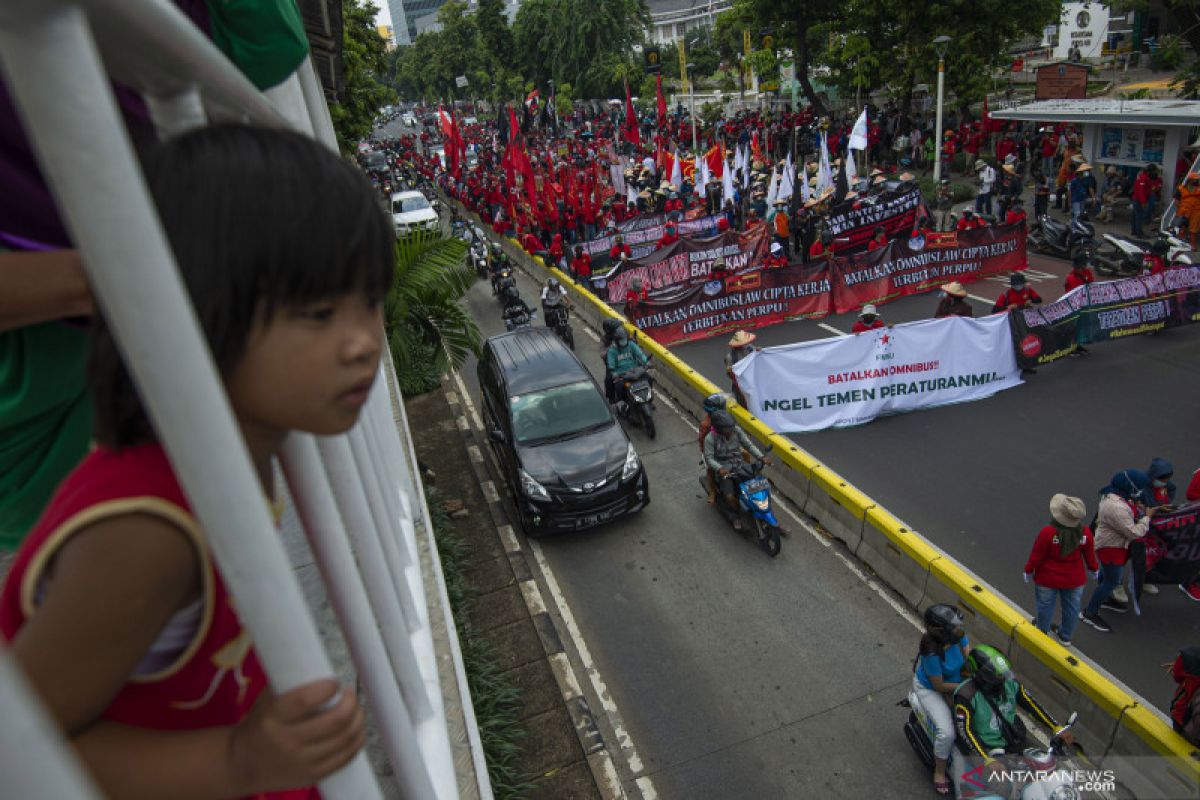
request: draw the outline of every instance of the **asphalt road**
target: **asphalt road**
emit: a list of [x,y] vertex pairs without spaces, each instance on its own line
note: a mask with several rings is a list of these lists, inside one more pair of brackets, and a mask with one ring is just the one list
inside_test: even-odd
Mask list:
[[[792,532],[775,561],[735,533],[704,500],[698,482],[699,456],[693,427],[662,402],[656,415],[659,436],[651,442],[636,428],[629,433],[648,471],[652,503],[641,513],[594,530],[539,540],[541,548],[636,747],[642,769],[635,773],[617,759],[628,791],[640,793],[633,779],[648,777],[659,797],[695,799],[880,796],[900,798],[927,796],[929,779],[904,738],[901,726],[908,712],[894,705],[905,696],[919,634],[913,625],[837,557],[836,548],[804,531],[794,519],[783,518]],[[467,305],[487,335],[503,332],[498,304],[482,281],[467,296]],[[598,346],[576,322],[577,353],[598,378],[603,375]],[[473,362],[461,371],[471,398],[479,400]],[[522,297],[537,298],[535,286],[520,275]]]
[[[981,401],[883,418],[859,427],[793,435],[795,441],[1025,609],[1034,613],[1033,588],[1023,583],[1022,570],[1037,531],[1048,521],[1048,499],[1057,491],[1080,497],[1088,504],[1088,520],[1095,511],[1098,491],[1121,468],[1145,469],[1154,455],[1173,461],[1180,493],[1200,461],[1200,440],[1188,427],[1200,399],[1200,325],[1090,346],[1090,355],[1062,360],[1041,368],[1022,385]],[[1145,598],[1142,617],[1104,612],[1114,631],[1105,635],[1081,623],[1073,638],[1077,648],[1160,709],[1167,709],[1174,684],[1158,665],[1173,660],[1179,647],[1200,643],[1200,607],[1173,586],[1162,586],[1160,596]],[[786,323],[759,330],[757,345],[766,346],[822,338],[851,330],[853,314],[821,320]],[[673,347],[675,353],[719,385],[727,387],[723,364],[727,336]],[[1030,257],[1031,284],[1048,301],[1059,297],[1068,262],[1037,255]],[[885,322],[896,323],[931,317],[936,304],[935,293],[891,302],[880,309]],[[1006,285],[1000,277],[968,284],[967,291],[988,301],[972,300],[977,316],[985,314]]]

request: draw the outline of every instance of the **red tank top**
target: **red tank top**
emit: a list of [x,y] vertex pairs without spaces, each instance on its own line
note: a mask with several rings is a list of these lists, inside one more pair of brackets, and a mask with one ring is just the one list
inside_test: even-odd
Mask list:
[[[10,641],[35,611],[36,591],[56,551],[77,531],[102,518],[131,513],[147,513],[166,520],[190,536],[201,558],[203,607],[199,631],[174,664],[153,675],[131,677],[100,717],[114,722],[154,730],[187,730],[236,724],[246,716],[260,692],[267,686],[266,676],[256,656],[248,631],[244,630],[164,451],[159,444],[148,444],[117,451],[94,449],[59,486],[42,516],[19,550],[0,594],[0,635]],[[255,795],[259,800],[315,800],[320,796],[314,788]]]

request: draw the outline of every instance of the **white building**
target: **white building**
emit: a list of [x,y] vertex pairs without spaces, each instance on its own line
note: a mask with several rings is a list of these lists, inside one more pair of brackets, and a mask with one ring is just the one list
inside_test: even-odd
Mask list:
[[732,5],[731,0],[648,0],[650,16],[650,40],[655,43],[662,44],[673,42],[686,36],[690,32],[704,27],[713,28],[717,14],[731,9]]

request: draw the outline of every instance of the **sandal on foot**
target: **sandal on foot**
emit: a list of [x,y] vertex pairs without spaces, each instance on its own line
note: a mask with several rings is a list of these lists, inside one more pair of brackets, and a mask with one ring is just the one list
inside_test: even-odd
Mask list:
[[935,792],[940,796],[950,796],[952,793],[952,783],[948,780],[943,780],[939,781],[935,780],[933,784]]

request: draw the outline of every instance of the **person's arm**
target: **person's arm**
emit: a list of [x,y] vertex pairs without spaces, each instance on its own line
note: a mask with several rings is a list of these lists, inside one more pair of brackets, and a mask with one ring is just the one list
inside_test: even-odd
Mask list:
[[1185,492],[1185,499],[1191,502],[1200,500],[1200,469],[1197,469],[1191,478]]
[[617,355],[615,346],[610,346],[606,352],[605,361],[607,369],[611,373],[616,374],[617,364]]
[[[1051,537],[1046,528],[1043,528],[1036,537],[1023,571],[1027,576],[1032,576],[1045,558]],[[1052,527],[1048,530],[1053,531]]]
[[1098,521],[1104,521],[1105,527],[1112,530],[1125,540],[1125,546],[1133,540],[1144,536],[1148,530],[1152,509],[1139,520],[1135,520],[1135,514],[1124,501],[1114,502],[1106,502],[1102,499]]
[[763,458],[763,454],[753,439],[744,431],[739,427],[735,429],[742,447],[748,451],[752,457],[759,459]]
[[953,710],[956,738],[959,743],[968,750],[968,755],[979,757],[991,761],[987,748],[974,732],[973,710],[970,701],[956,696],[954,699]]
[[643,366],[649,362],[649,358],[643,350],[635,342],[630,345],[633,347],[635,356],[637,363]]
[[42,252],[0,252],[0,332],[63,318],[92,315],[94,309],[92,295],[78,252],[74,250],[57,250]]
[[311,684],[273,699],[267,692],[250,716],[239,725],[184,731],[148,731],[99,719],[173,614],[200,594],[200,563],[193,543],[176,528],[158,517],[135,514],[104,519],[73,535],[56,556],[42,602],[12,642],[12,652],[53,718],[68,736],[105,796],[128,798],[175,798],[203,800],[241,796],[267,790],[310,785],[347,762],[362,745],[362,715],[353,692],[347,689],[335,707],[325,712],[320,707],[338,691],[333,680]]
[[719,434],[713,432],[703,440],[703,456],[706,466],[710,469],[719,474],[723,468],[721,464],[715,457],[715,437]]

